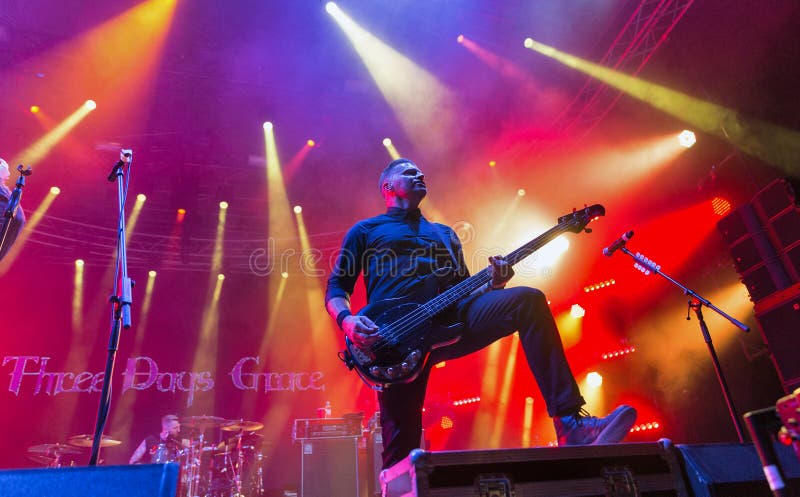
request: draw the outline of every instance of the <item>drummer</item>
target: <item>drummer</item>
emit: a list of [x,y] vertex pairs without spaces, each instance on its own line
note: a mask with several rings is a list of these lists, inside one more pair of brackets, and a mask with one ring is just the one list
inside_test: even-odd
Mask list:
[[178,456],[183,447],[178,437],[181,425],[178,416],[173,414],[169,414],[162,417],[161,422],[161,432],[157,435],[149,435],[141,442],[129,460],[129,464],[152,463],[161,463],[179,460]]

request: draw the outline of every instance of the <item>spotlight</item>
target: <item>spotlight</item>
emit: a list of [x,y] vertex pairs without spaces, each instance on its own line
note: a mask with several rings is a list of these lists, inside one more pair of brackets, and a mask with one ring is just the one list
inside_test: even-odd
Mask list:
[[177,214],[180,216],[184,216],[186,214],[186,210],[182,208],[180,208],[177,210]]
[[226,201],[221,201],[219,204],[220,209],[227,209],[229,205]]
[[289,273],[284,271],[284,272],[281,273],[281,277],[284,279],[288,279],[289,275]]
[[315,145],[315,141],[313,139],[309,139],[308,141],[307,139],[307,146],[310,147],[314,147]]
[[389,137],[383,139],[382,144],[386,147],[388,147],[392,145],[392,141]]
[[142,202],[146,201],[146,195],[142,194],[138,194],[137,197],[137,201],[141,203]]
[[333,15],[340,12],[340,10],[337,4],[336,3],[331,1],[332,2],[327,2],[325,8],[328,13],[332,15]]
[[219,275],[218,273],[217,279],[221,281],[225,279],[225,275],[221,273]]
[[151,270],[148,272],[148,276],[151,277],[151,278],[156,276],[157,272],[155,270]]
[[488,162],[489,167],[495,167],[496,165],[496,161],[492,160]]
[[296,214],[300,214],[302,211],[302,207],[299,205],[295,205],[297,206],[294,206],[293,210]]
[[459,34],[457,38],[457,41],[460,45],[463,42],[464,38],[463,34]]
[[55,186],[54,186],[50,188],[50,193],[54,195],[59,195],[61,191],[59,187]]
[[571,316],[576,319],[581,318],[585,316],[585,309],[581,306],[578,304],[573,304],[570,311]]
[[85,108],[89,110],[93,110],[96,109],[97,105],[95,101],[93,100],[86,100],[84,104]]
[[30,107],[30,111],[32,114],[36,114],[40,112],[40,107],[37,105],[33,105]]
[[517,193],[518,195],[518,196],[522,197],[526,195],[526,190],[524,189],[518,189]]
[[602,386],[603,381],[603,377],[598,373],[593,371],[588,373],[586,379],[589,386],[596,388]]
[[268,131],[272,129],[273,128],[273,124],[269,121],[267,121],[263,123],[263,129],[266,131]]
[[80,267],[84,266],[84,260],[82,259],[76,259],[75,261],[75,265],[78,267]]
[[530,48],[533,46],[533,42],[532,38],[526,38],[524,41],[524,45],[526,48]]
[[679,134],[678,138],[680,145],[686,148],[692,147],[696,142],[696,136],[692,131],[688,130],[684,130]]
[[713,212],[717,215],[721,217],[727,214],[731,209],[731,203],[725,199],[720,197],[715,197],[712,201]]

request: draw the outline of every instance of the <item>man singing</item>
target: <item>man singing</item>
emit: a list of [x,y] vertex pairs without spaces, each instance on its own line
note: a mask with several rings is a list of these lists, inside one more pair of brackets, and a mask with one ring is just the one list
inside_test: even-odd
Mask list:
[[[635,422],[636,412],[632,407],[621,405],[604,418],[592,417],[582,407],[585,403],[566,359],[558,330],[543,293],[537,289],[526,287],[503,288],[515,272],[502,256],[489,257],[492,281],[455,305],[444,317],[463,325],[461,339],[454,344],[435,349],[419,375],[410,383],[393,383],[378,395],[383,441],[383,467],[388,468],[407,456],[411,450],[419,447],[422,430],[422,411],[431,365],[470,354],[516,331],[530,367],[545,400],[549,415],[553,418],[559,445],[607,444],[621,441]],[[452,284],[469,277],[458,237],[452,229],[444,225],[427,221],[418,206],[428,192],[422,171],[410,160],[401,158],[391,162],[380,175],[379,187],[387,209],[385,213],[356,223],[345,236],[341,253],[329,278],[325,298],[326,309],[355,347],[365,350],[379,338],[378,326],[368,317],[352,313],[349,299],[359,275],[363,274],[369,303],[391,298],[412,296],[421,289],[424,277],[439,269],[453,267]]]

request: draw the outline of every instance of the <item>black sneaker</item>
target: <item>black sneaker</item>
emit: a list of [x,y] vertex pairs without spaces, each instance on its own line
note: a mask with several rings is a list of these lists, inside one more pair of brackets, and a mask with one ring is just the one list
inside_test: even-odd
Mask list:
[[627,434],[635,422],[637,413],[633,406],[621,405],[605,417],[599,418],[591,415],[583,409],[573,415],[553,418],[559,446],[602,444],[611,444],[620,442]]

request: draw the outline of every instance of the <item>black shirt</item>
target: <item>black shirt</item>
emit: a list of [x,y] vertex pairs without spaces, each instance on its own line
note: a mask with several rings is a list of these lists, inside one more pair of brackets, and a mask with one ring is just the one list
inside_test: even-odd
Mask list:
[[363,272],[368,302],[411,295],[420,288],[423,278],[439,268],[450,267],[455,271],[454,283],[468,276],[460,241],[452,229],[442,224],[428,222],[417,209],[408,210],[392,207],[385,213],[356,223],[345,236],[340,254],[328,280],[325,301],[338,297],[349,300],[359,275]]

